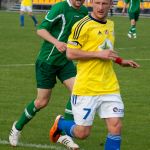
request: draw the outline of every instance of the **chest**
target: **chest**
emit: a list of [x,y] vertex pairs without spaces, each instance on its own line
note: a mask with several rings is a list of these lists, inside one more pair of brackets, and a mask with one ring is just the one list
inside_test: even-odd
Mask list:
[[88,40],[92,42],[93,41],[96,43],[103,43],[106,39],[110,39],[108,40],[113,41],[114,39],[114,31],[112,27],[108,25],[94,25],[87,31],[89,32],[88,35]]

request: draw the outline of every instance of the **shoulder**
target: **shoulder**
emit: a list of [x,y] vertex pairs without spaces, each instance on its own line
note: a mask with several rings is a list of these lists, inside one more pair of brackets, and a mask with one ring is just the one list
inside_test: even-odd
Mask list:
[[61,1],[63,2],[59,2],[53,5],[51,9],[59,9],[60,11],[60,9],[64,8],[64,5],[65,7],[67,3],[65,2],[67,1]]
[[74,27],[79,28],[84,27],[84,29],[87,25],[90,20],[91,22],[91,17],[90,19],[88,15],[86,16],[74,24]]
[[82,4],[81,9],[87,16],[88,12],[88,8],[83,5]]
[[113,21],[109,19],[107,19],[107,24],[111,26],[114,26],[114,21]]

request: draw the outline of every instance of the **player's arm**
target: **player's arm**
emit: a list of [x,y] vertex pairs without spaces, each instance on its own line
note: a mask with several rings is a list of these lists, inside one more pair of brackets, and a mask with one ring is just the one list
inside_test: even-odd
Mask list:
[[62,42],[61,42],[58,40],[53,36],[45,29],[38,29],[37,32],[38,35],[45,40],[55,45],[57,49],[61,52],[65,51],[66,49],[66,43]]
[[144,10],[144,2],[145,1],[141,0],[141,9]]
[[80,49],[76,49],[70,48],[67,47],[67,49],[66,54],[68,59],[75,60],[81,60],[96,59],[111,60],[113,60],[118,57],[117,53],[114,51],[110,50],[94,51],[89,51],[91,52],[87,51],[84,51]]
[[123,16],[124,15],[128,4],[128,2],[124,1],[124,5],[122,11]]
[[62,18],[58,16],[60,16],[60,13],[62,13],[62,7],[61,3],[58,3],[54,5],[53,6],[50,11],[49,11],[45,17],[45,18],[42,23],[38,26],[37,33],[37,34],[45,40],[55,45],[56,48],[61,52],[65,51],[66,49],[66,43],[60,41],[56,38],[53,36],[52,35],[50,32],[53,28],[54,30],[56,25],[57,27],[57,25]]
[[124,67],[129,67],[136,68],[140,67],[140,65],[134,61],[132,60],[126,60],[119,57],[118,57],[114,59],[114,62]]

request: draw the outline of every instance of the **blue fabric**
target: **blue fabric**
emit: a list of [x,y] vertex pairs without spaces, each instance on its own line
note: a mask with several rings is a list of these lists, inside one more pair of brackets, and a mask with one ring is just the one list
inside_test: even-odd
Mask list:
[[105,150],[120,150],[121,140],[121,136],[119,135],[114,135],[108,134],[105,145]]
[[36,16],[31,16],[31,17],[34,22],[35,27],[36,26],[38,22],[37,21],[35,17]]
[[20,25],[23,26],[24,26],[24,15],[20,15]]
[[70,120],[65,120],[64,118],[60,118],[59,122],[58,123],[58,128],[64,132],[71,137],[74,137],[73,130],[76,125],[74,121]]

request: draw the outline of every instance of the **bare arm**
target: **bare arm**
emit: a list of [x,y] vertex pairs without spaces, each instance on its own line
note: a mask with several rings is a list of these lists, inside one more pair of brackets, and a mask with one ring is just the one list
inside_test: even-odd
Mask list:
[[141,9],[144,10],[144,2],[141,2]]
[[118,57],[117,53],[115,51],[109,50],[95,51],[91,51],[89,52],[78,49],[67,48],[67,52],[66,54],[68,59],[75,60],[81,60],[96,59],[100,59],[109,60],[113,60],[117,57]]
[[66,43],[58,41],[55,37],[54,37],[45,29],[39,29],[38,31],[37,29],[37,34],[42,38],[47,41],[55,45],[57,49],[61,52],[65,51],[66,49]]
[[124,15],[125,14],[125,10],[126,10],[128,4],[124,2],[124,6],[122,10],[122,14]]

